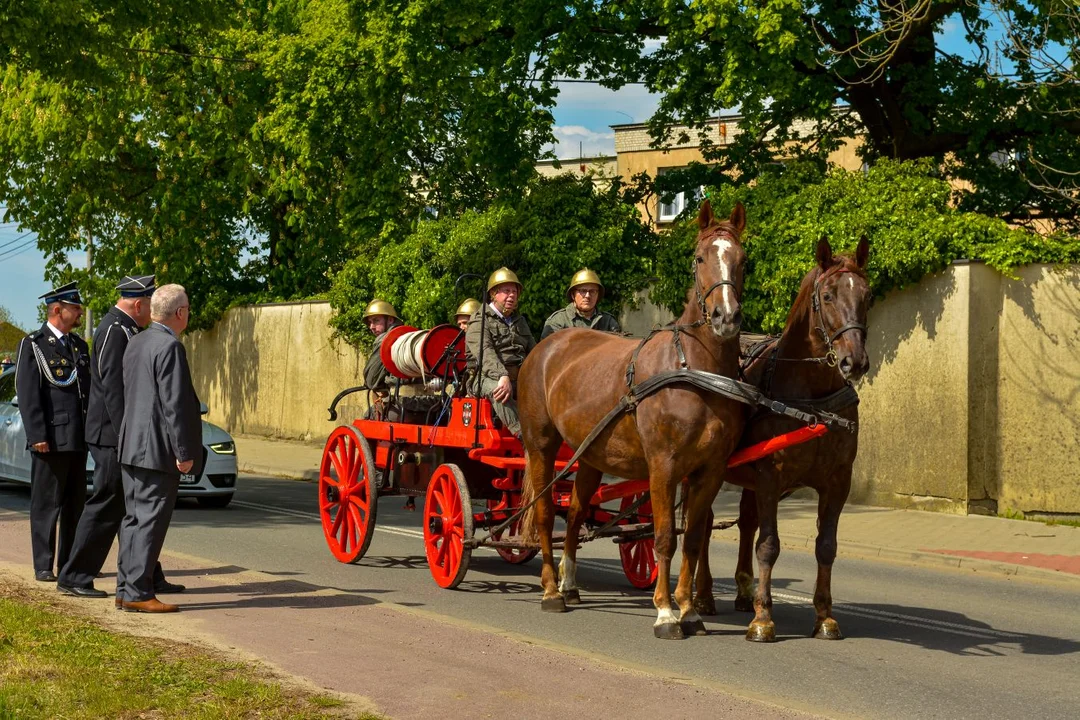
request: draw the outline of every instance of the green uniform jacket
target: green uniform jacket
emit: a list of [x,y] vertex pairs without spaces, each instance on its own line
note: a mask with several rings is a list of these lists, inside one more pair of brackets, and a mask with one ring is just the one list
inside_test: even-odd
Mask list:
[[544,339],[556,331],[575,327],[617,333],[621,333],[621,327],[615,317],[608,313],[596,310],[590,320],[579,314],[574,304],[570,303],[565,307],[553,313],[546,321],[540,339]]
[[376,337],[364,368],[364,383],[369,390],[384,392],[389,390],[388,382],[392,381],[397,385],[398,379],[390,375],[380,359],[380,350],[382,342],[388,331],[401,323],[395,323],[385,332]]
[[485,323],[485,331],[482,376],[497,382],[502,376],[511,374],[506,368],[516,368],[520,366],[528,352],[535,346],[536,342],[526,321],[520,314],[512,316],[509,324],[488,305],[484,305],[474,313],[470,319],[466,334],[466,343],[468,366],[472,377],[477,377],[476,366],[481,344],[481,312],[487,312]]

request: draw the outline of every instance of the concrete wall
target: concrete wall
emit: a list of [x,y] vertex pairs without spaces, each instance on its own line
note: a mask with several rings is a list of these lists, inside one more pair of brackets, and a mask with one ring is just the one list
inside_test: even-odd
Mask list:
[[[340,390],[361,384],[364,356],[343,341],[333,339],[328,323],[332,312],[327,302],[289,303],[234,308],[211,330],[184,335],[197,392],[210,409],[208,419],[234,433],[312,440],[323,440],[335,424],[328,421],[327,407]],[[344,418],[349,419],[362,413],[365,393],[358,393],[345,399]]]
[[[915,286],[891,293],[870,310],[868,344],[872,368],[860,384],[860,448],[851,495],[854,502],[962,513],[1019,510],[1027,513],[1080,514],[1080,267],[1028,266],[1009,279],[981,264],[957,264]],[[328,303],[269,305],[231,309],[215,329],[185,337],[198,391],[210,408],[210,419],[235,433],[322,440],[332,428],[325,409],[339,390],[359,384],[364,358],[358,351],[331,337]],[[624,329],[639,336],[672,317],[642,297],[638,309],[621,315]],[[355,395],[345,401],[340,422],[359,416],[365,410],[363,397]]]

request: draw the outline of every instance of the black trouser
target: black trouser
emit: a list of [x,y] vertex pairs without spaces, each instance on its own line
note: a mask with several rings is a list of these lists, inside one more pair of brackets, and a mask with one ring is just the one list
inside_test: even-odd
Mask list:
[[153,576],[171,519],[179,488],[180,473],[176,471],[168,473],[129,465],[121,465],[126,513],[121,524],[117,574],[117,597],[128,602],[141,602],[155,597]]
[[[101,571],[125,515],[125,504],[121,470],[116,447],[90,445],[89,450],[95,462],[93,495],[87,500],[82,516],[79,521],[70,557],[58,574],[59,583],[68,586],[88,588],[92,586],[97,574]],[[154,570],[153,580],[156,587],[164,583],[166,579],[158,562]]]
[[[36,572],[52,571],[55,556],[58,570],[67,562],[77,526],[86,498],[86,451],[55,452],[44,453],[32,452],[31,479],[31,535],[34,568]],[[59,545],[57,548],[57,523],[59,519]]]

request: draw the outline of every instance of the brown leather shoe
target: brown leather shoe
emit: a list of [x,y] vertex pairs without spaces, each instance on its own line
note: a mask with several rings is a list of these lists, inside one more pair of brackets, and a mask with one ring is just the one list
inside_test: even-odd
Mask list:
[[123,602],[120,596],[115,596],[114,605],[116,610],[123,610]]
[[122,606],[125,611],[130,612],[157,613],[170,613],[179,611],[179,606],[171,604],[162,603],[155,597],[145,601],[139,601],[133,602],[123,601]]

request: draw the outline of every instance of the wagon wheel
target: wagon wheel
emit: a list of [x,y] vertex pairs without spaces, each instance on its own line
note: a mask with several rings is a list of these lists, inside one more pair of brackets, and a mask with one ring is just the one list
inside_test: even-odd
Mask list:
[[[511,548],[497,547],[495,551],[507,562],[513,564],[522,564],[527,562],[537,555],[539,549],[531,548]],[[520,505],[520,494],[504,492],[502,500],[487,500],[487,509],[491,512],[503,511],[508,515],[512,514],[517,511]],[[521,520],[517,519],[508,528],[509,536],[514,537],[520,534]],[[497,541],[503,537],[503,531],[492,535],[493,539]]]
[[431,574],[437,584],[443,588],[452,589],[458,586],[467,572],[471,557],[471,548],[464,546],[464,541],[473,538],[473,516],[469,491],[463,475],[459,467],[453,464],[444,464],[436,468],[428,485],[425,500],[423,530],[426,556]]
[[332,431],[325,447],[319,473],[319,511],[325,538],[332,554],[341,563],[353,563],[360,559],[368,549],[373,535],[377,508],[377,492],[373,481],[375,466],[369,443],[350,426],[341,426]]
[[[654,538],[649,537],[629,542],[619,544],[620,557],[624,573],[632,586],[639,589],[649,589],[656,583],[658,572],[654,548]],[[627,518],[628,523],[652,522],[652,509],[650,500],[640,506],[636,512]],[[622,498],[620,512],[624,511],[640,498],[640,494]]]

